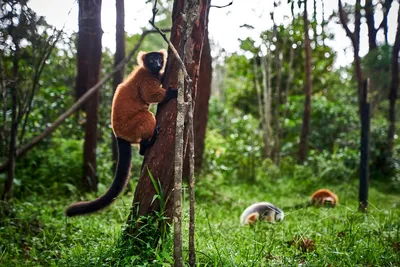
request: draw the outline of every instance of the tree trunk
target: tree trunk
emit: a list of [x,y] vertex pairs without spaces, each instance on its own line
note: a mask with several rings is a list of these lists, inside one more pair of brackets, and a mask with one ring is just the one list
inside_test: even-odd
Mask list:
[[[174,170],[173,161],[171,161],[174,157],[176,118],[176,100],[172,100],[167,103],[158,105],[156,117],[157,122],[161,130],[154,145],[146,151],[142,169],[142,173],[135,191],[131,212],[127,222],[128,226],[125,232],[125,238],[129,238],[134,234],[136,239],[149,240],[148,233],[139,232],[139,226],[137,220],[140,216],[150,216],[150,218],[155,216],[155,211],[159,211],[163,208],[163,215],[167,217],[169,222],[171,222],[172,216],[173,199],[171,194],[173,186]],[[199,16],[192,30],[191,39],[187,42],[193,42],[193,49],[187,57],[188,60],[185,65],[194,85],[197,85],[198,72],[203,39],[207,22],[206,17],[209,6],[209,0],[200,0]],[[182,26],[182,18],[181,14],[183,10],[184,0],[175,0],[174,3],[172,17],[172,27],[170,40],[175,47],[179,47],[181,35],[180,30]],[[163,84],[164,89],[170,86],[176,87],[178,82],[178,73],[180,65],[169,49],[169,56]],[[149,177],[148,169],[156,181],[156,183],[160,182],[166,206],[161,208],[158,199],[153,201],[154,195],[156,194],[155,189]],[[142,218],[140,225],[145,225],[146,218]],[[156,236],[161,236],[161,229],[157,229]],[[193,90],[196,91],[197,87],[193,85]]]
[[[79,97],[86,93],[87,89],[96,84],[99,80],[102,52],[102,47],[101,40],[102,36],[101,19],[101,0],[79,0],[79,22],[78,45],[78,71],[76,87],[76,92]],[[86,191],[97,191],[98,181],[96,159],[97,137],[98,105],[99,103],[99,93],[97,90],[90,99],[89,98],[84,107],[86,114],[84,152],[83,186]]]
[[[195,164],[195,171],[196,173],[201,171],[205,142],[206,131],[208,118],[208,113],[209,101],[211,93],[212,69],[212,61],[209,41],[208,36],[208,31],[206,28],[204,39],[203,50],[201,56],[199,74],[197,85],[197,94],[194,100],[195,107],[194,108],[194,134]],[[186,178],[189,174],[189,153],[186,153],[183,172],[183,176]],[[188,151],[188,146],[185,150]]]
[[389,117],[388,140],[388,145],[387,149],[389,158],[393,156],[394,139],[396,118],[396,107],[397,93],[399,85],[399,63],[398,63],[400,47],[400,8],[398,12],[397,24],[398,22],[395,42],[392,48],[392,55],[391,70],[392,74],[390,90],[389,97]]
[[16,49],[13,60],[13,65],[12,74],[13,79],[11,89],[10,87],[11,93],[11,129],[9,139],[10,137],[9,148],[9,162],[7,176],[4,186],[4,190],[1,199],[4,200],[8,200],[11,198],[14,179],[15,173],[16,149],[17,135],[18,122],[17,121],[17,110],[18,100],[17,96],[18,94],[17,90],[18,86],[19,56],[19,51],[18,42],[15,42],[16,46]]
[[271,158],[271,88],[270,77],[271,71],[270,64],[271,58],[269,49],[267,49],[267,55],[261,58],[261,62],[263,81],[263,104],[264,108],[263,125],[264,149],[264,154],[265,158]]
[[253,66],[254,78],[254,82],[257,94],[258,112],[259,118],[262,119],[263,117],[263,107],[261,93],[261,87],[259,82],[258,73],[257,56],[255,53],[253,60]]
[[376,43],[377,30],[375,27],[374,8],[373,1],[371,0],[365,0],[365,7],[364,5],[366,19],[368,28],[368,35],[369,51],[371,51],[377,49],[377,41]]
[[361,15],[361,0],[356,0],[355,9],[355,17],[354,30],[352,33],[349,29],[345,12],[344,12],[341,0],[339,0],[338,5],[339,13],[339,17],[342,25],[351,41],[353,46],[354,58],[354,63],[353,61],[354,66],[355,74],[357,81],[357,92],[359,107],[359,114],[361,114],[362,104],[361,105],[362,93],[363,81],[361,65],[361,60],[359,56],[359,52],[360,42],[359,44],[360,37]]
[[[284,108],[282,116],[284,122],[287,116],[287,112],[289,107],[288,103],[289,89],[291,85],[293,77],[292,72],[294,71],[293,70],[294,50],[292,46],[291,44],[289,58],[288,71],[287,75],[288,75],[286,82],[284,93],[283,104]],[[281,131],[280,134],[280,138],[283,139],[283,132],[285,131]]]
[[[124,10],[124,0],[116,0],[116,49],[114,57],[114,67],[118,65],[122,61],[124,60],[125,56],[125,40],[124,21],[125,17]],[[117,87],[123,80],[124,76],[124,66],[119,71],[115,72],[113,78],[113,95]],[[116,139],[113,133],[111,133],[112,143],[113,168],[115,170],[118,157]]]
[[384,12],[382,21],[378,29],[379,31],[379,28],[383,28],[384,32],[385,45],[386,44],[388,44],[388,16],[390,9],[392,5],[393,0],[385,0],[383,10],[384,8]]
[[303,164],[307,158],[308,150],[308,136],[310,123],[311,111],[312,82],[311,77],[312,73],[311,64],[311,47],[309,35],[309,25],[307,9],[307,0],[304,0],[304,10],[303,17],[304,25],[305,47],[306,60],[305,65],[306,65],[305,90],[305,101],[302,127],[299,146],[298,157],[298,163]]

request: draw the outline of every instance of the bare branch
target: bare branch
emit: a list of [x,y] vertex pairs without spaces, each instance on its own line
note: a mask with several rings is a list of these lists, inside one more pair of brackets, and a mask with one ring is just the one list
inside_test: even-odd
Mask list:
[[[137,51],[146,36],[151,33],[157,32],[153,30],[148,30],[143,32],[140,38],[134,47],[130,52],[128,56],[115,67],[112,72],[105,77],[92,87],[73,104],[67,111],[62,114],[49,126],[40,134],[33,139],[30,143],[26,144],[16,150],[16,158],[20,157],[30,150],[38,143],[53,132],[62,122],[82,106],[100,87],[113,77],[113,74],[121,69],[126,63],[130,61],[133,56]],[[0,173],[5,171],[7,168],[10,160],[8,160],[1,165],[0,166]]]
[[351,40],[353,43],[354,45],[355,41],[355,36],[353,32],[349,29],[347,21],[347,15],[344,10],[342,5],[342,1],[340,0],[338,2],[339,13],[339,17],[342,25],[345,30],[347,35]]
[[211,7],[220,8],[224,8],[232,5],[233,4],[233,0],[231,2],[223,6],[211,5],[209,6]]

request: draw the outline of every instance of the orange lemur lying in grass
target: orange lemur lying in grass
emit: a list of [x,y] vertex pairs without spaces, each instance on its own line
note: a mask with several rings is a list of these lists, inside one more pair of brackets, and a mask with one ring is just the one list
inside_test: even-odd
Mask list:
[[251,224],[258,220],[264,220],[270,222],[280,221],[283,220],[284,216],[284,212],[279,208],[272,204],[268,202],[258,202],[251,205],[245,209],[240,218],[240,221],[242,225],[249,224]]
[[311,199],[311,205],[318,206],[326,206],[335,207],[338,203],[338,196],[334,193],[331,191],[327,189],[319,189],[312,194]]
[[117,196],[121,193],[129,178],[132,157],[131,144],[140,144],[139,154],[144,155],[146,149],[154,144],[159,131],[154,115],[149,109],[150,104],[164,102],[177,97],[177,89],[171,89],[167,90],[161,87],[161,80],[165,67],[167,54],[165,50],[161,50],[158,52],[140,52],[138,56],[138,65],[125,81],[118,86],[113,99],[111,116],[112,128],[117,140],[118,150],[118,161],[117,168],[113,182],[111,186],[106,193],[95,200],[91,201],[75,203],[66,209],[66,216],[73,216],[91,213],[103,209],[112,203]]

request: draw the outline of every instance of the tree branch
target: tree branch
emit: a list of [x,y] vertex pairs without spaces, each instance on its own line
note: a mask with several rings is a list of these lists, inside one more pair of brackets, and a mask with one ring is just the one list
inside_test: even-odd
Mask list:
[[221,6],[214,5],[210,5],[210,7],[220,8],[224,8],[232,5],[233,4],[233,0],[231,2],[225,5]]
[[340,0],[338,2],[339,17],[342,25],[345,30],[347,35],[351,40],[353,43],[354,45],[355,41],[355,35],[353,31],[352,33],[348,26],[347,19],[347,15],[344,10],[342,5],[342,1]]
[[[42,140],[49,135],[67,118],[80,108],[99,88],[112,78],[114,73],[120,70],[126,63],[130,61],[134,54],[136,53],[144,39],[148,34],[158,32],[154,30],[145,30],[142,34],[135,46],[130,52],[128,56],[115,67],[112,72],[105,77],[92,87],[73,104],[67,111],[62,114],[49,126],[40,134],[37,136],[30,142],[17,149],[16,154],[16,159],[22,156],[31,149]],[[7,168],[10,160],[6,160],[0,167],[0,173],[5,171]],[[167,29],[163,31],[168,31]]]

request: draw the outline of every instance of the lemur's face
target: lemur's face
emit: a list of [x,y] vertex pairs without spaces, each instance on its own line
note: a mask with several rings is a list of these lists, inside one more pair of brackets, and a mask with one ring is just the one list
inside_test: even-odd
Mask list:
[[280,222],[278,221],[282,221],[284,217],[284,213],[283,212],[279,213],[277,212],[275,215],[275,221]]
[[144,62],[146,66],[151,72],[156,74],[160,72],[163,67],[164,61],[163,54],[162,54],[158,52],[153,52],[146,54],[146,56]]

